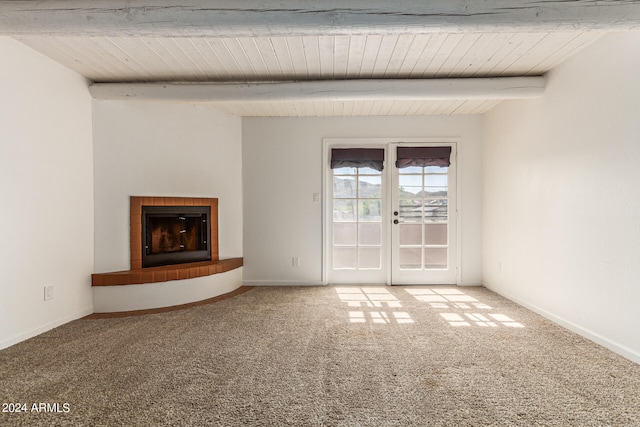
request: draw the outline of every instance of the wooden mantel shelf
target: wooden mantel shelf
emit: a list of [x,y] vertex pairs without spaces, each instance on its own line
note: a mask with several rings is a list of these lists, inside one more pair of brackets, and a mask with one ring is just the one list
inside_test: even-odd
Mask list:
[[226,272],[243,266],[243,258],[232,258],[213,261],[205,261],[164,266],[129,270],[125,271],[92,274],[92,286],[111,286],[143,284],[187,279],[201,277]]

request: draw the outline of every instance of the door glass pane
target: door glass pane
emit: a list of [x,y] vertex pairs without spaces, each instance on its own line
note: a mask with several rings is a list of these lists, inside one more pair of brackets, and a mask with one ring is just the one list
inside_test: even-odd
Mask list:
[[358,227],[359,245],[381,245],[381,223],[359,223]]
[[333,186],[334,190],[334,198],[347,198],[356,197],[356,181],[355,177],[351,176],[339,176],[334,178]]
[[422,174],[423,172],[423,168],[418,166],[412,166],[408,167],[399,169],[399,173],[402,174]]
[[447,187],[448,183],[448,179],[447,175],[429,174],[425,176],[425,186],[430,187]]
[[382,198],[381,189],[381,176],[360,176],[359,183],[359,191],[358,196],[361,198]]
[[448,174],[448,167],[436,166],[429,166],[425,167],[425,173],[430,173],[428,174],[435,173],[444,174]]
[[342,167],[344,168],[339,168],[333,169],[333,174],[336,175],[355,175],[357,170],[355,167]]
[[448,224],[444,223],[426,223],[425,226],[424,238],[425,245],[447,245],[448,241]]
[[447,187],[425,187],[425,192],[428,197],[447,197]]
[[356,247],[333,247],[333,269],[356,269]]
[[400,187],[400,195],[406,198],[418,197],[422,197],[423,193],[423,187],[409,186],[404,186]]
[[356,223],[350,223],[335,223],[333,229],[333,239],[334,245],[345,245],[356,246],[356,238],[357,234]]
[[356,212],[354,200],[334,200],[333,206],[333,221],[355,221],[355,212]]
[[422,224],[399,224],[399,245],[422,245]]
[[399,212],[402,222],[422,222],[422,206],[423,202],[422,198],[405,198],[400,200]]
[[358,251],[358,268],[363,269],[381,269],[381,248],[377,247],[361,247]]
[[421,269],[422,265],[421,260],[421,256],[422,248],[399,248],[399,265],[401,269]]
[[[422,181],[422,175],[399,175],[399,185],[401,190],[408,187],[416,187],[421,189],[423,184]],[[416,190],[419,191],[421,190]]]
[[366,167],[360,167],[362,168],[358,168],[358,173],[361,175],[380,175],[382,171],[378,171],[372,168]]
[[359,221],[370,221],[381,222],[381,200],[371,199],[373,200],[358,200],[358,215]]
[[448,218],[448,203],[447,199],[426,199],[424,202],[425,218],[424,216],[425,222],[446,222]]
[[425,175],[425,191],[429,197],[447,197],[447,175]]
[[425,269],[447,268],[447,248],[425,248]]

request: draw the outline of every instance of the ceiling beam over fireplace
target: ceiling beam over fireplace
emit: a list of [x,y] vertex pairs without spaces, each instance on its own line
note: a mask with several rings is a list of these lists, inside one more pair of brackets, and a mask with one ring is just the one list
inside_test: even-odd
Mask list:
[[265,0],[249,1],[227,0],[187,0],[180,2],[164,0],[68,0],[45,1],[0,0],[0,35],[104,36],[209,37],[257,37],[302,35],[381,34],[460,32],[603,30],[627,30],[640,29],[640,0],[611,1],[591,0],[547,0],[543,1],[521,0],[408,0],[386,1],[358,0]]
[[108,100],[127,100],[193,102],[267,102],[290,101],[368,101],[377,100],[414,101],[472,99],[517,99],[542,97],[545,86],[545,77],[509,77],[503,78],[434,79],[331,80],[295,82],[261,83],[174,84],[170,83],[102,83],[92,84],[89,89],[92,96],[97,99]]

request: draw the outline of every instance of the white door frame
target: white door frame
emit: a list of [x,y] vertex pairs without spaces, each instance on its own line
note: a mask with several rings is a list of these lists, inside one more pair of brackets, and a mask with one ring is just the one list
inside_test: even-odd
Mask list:
[[[388,149],[391,143],[398,143],[417,144],[421,143],[430,144],[439,143],[456,144],[456,212],[450,212],[449,215],[455,215],[456,227],[456,284],[461,284],[462,260],[462,234],[461,230],[462,216],[462,175],[463,145],[460,138],[444,137],[440,138],[426,137],[424,138],[323,138],[322,171],[322,245],[322,284],[328,284],[328,259],[331,241],[327,231],[330,227],[329,221],[331,221],[333,209],[331,202],[333,185],[329,185],[328,179],[331,175],[330,160],[330,148],[343,148],[348,147],[352,148],[363,147],[379,148],[384,147],[386,151],[385,162],[385,170],[396,166],[389,163]],[[386,218],[388,225],[382,229],[386,234],[386,243],[383,255],[384,268],[387,276],[386,281],[387,286],[391,284],[391,236],[392,230],[390,223],[392,219],[388,211]],[[387,189],[392,189],[392,173],[386,173],[386,183]],[[387,211],[391,204],[390,192],[386,190],[385,194],[388,199],[384,204]]]

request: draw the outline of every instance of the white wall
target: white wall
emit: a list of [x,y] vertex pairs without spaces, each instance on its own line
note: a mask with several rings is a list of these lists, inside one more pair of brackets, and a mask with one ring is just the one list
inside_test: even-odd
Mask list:
[[485,285],[635,360],[640,362],[640,336],[638,332],[640,297],[640,261],[640,199],[638,189],[640,176],[640,33],[608,35],[574,56],[550,74],[545,97],[539,100],[505,102],[486,115],[484,143],[484,251],[483,268]]
[[[481,280],[481,262],[482,116],[428,116],[420,117],[301,118],[243,118],[244,240],[244,278],[246,284],[319,284],[322,279],[322,204],[313,202],[313,193],[322,193],[322,160],[323,138],[461,138],[461,160],[460,171],[463,207],[462,238],[462,284],[479,284]],[[300,267],[293,267],[291,261],[292,256],[300,257]]]
[[129,196],[215,197],[219,199],[219,258],[242,257],[242,148],[241,121],[239,117],[216,112],[206,107],[187,104],[150,103],[127,101],[105,101],[93,100],[94,128],[95,248],[95,269],[97,273],[130,269],[129,226]]
[[241,118],[216,112],[205,107],[193,105],[93,100],[94,126],[95,212],[96,231],[95,272],[129,270],[129,196],[217,197],[219,201],[219,247],[221,258],[242,257],[242,209]]
[[[91,127],[91,99],[84,79],[11,38],[0,37],[0,173],[0,222],[3,226],[0,252],[0,349],[93,312],[90,278],[93,268],[93,189]],[[44,285],[54,285],[54,300],[44,301]]]

